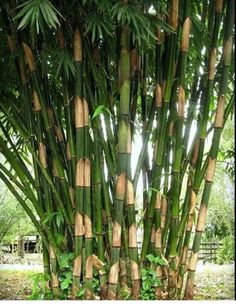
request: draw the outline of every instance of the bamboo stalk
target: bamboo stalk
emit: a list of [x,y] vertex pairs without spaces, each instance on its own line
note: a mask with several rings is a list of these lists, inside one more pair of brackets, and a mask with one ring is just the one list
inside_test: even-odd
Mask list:
[[111,266],[109,274],[109,278],[108,299],[116,299],[118,279],[119,265],[119,260],[121,244],[121,236],[123,212],[123,205],[125,196],[126,184],[127,154],[128,126],[130,103],[130,63],[129,40],[129,30],[127,26],[124,26],[121,35],[121,44],[120,67],[121,78],[120,93],[120,108],[118,130],[118,176],[116,185],[116,189],[114,205],[115,205],[114,213],[113,232],[113,237],[111,253]]
[[[196,227],[196,231],[192,248],[192,251],[188,267],[188,275],[185,290],[185,298],[189,299],[193,299],[194,293],[194,278],[197,265],[198,257],[200,246],[202,234],[204,230],[205,226],[207,207],[209,203],[210,193],[212,187],[213,179],[215,171],[216,164],[220,138],[223,125],[224,113],[225,95],[227,91],[227,82],[229,74],[229,69],[231,60],[232,46],[232,32],[234,20],[234,1],[229,0],[227,4],[227,8],[225,20],[224,45],[223,49],[222,58],[222,72],[220,82],[214,126],[214,131],[208,164],[207,165],[207,171],[206,171],[204,188]],[[216,13],[220,13],[217,5],[216,7]]]

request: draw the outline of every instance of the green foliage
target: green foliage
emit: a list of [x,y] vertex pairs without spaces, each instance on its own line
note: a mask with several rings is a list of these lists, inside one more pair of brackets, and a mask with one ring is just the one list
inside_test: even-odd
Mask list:
[[41,32],[44,33],[44,26],[45,24],[50,27],[52,27],[56,29],[60,24],[57,15],[62,16],[59,11],[55,8],[49,0],[28,0],[30,1],[26,1],[17,7],[17,9],[21,9],[20,10],[15,17],[15,19],[20,19],[20,22],[18,26],[18,29],[25,29],[29,24],[31,28],[36,28],[37,33]]
[[95,295],[99,296],[100,290],[100,285],[99,276],[97,272],[94,272],[94,274],[92,282],[92,288]]
[[108,108],[107,108],[103,105],[99,105],[95,110],[93,115],[91,119],[92,120],[94,119],[101,114],[105,112],[109,114],[110,116],[111,114],[111,113]]
[[76,71],[73,57],[72,56],[67,50],[63,49],[64,50],[59,50],[55,52],[53,59],[58,63],[57,65],[57,69],[55,77],[56,79],[62,75],[64,75],[68,81],[70,77],[74,77]]
[[62,291],[66,291],[71,287],[72,283],[72,272],[70,271],[66,271],[64,272],[60,275],[60,279],[61,283],[60,282],[61,289]]
[[30,278],[34,281],[33,286],[32,293],[29,297],[30,300],[40,300],[44,299],[49,300],[53,298],[53,295],[50,289],[48,288],[50,277],[49,275],[46,275],[42,273],[39,273],[32,275]]
[[131,289],[129,288],[125,285],[124,285],[120,287],[118,294],[119,294],[118,297],[119,299],[124,300],[131,300]]
[[159,266],[166,265],[168,264],[168,262],[163,256],[161,257],[156,256],[158,257],[153,256],[155,255],[150,254],[145,257],[151,262],[156,265],[161,265]]
[[76,295],[79,300],[83,300],[84,298],[85,290],[86,289],[82,287],[77,291]]
[[161,279],[157,277],[157,274],[153,267],[167,265],[168,261],[162,256],[155,256],[151,254],[147,254],[149,255],[146,255],[146,259],[151,262],[151,267],[147,268],[143,268],[141,271],[141,284],[142,282],[141,289],[141,299],[144,300],[152,300],[156,299],[155,292],[156,287],[158,287],[162,285]]
[[92,33],[92,42],[94,42],[96,38],[98,38],[103,39],[105,35],[106,34],[111,37],[112,37],[113,34],[111,33],[113,32],[111,20],[107,19],[109,18],[104,18],[102,19],[100,13],[99,15],[99,11],[97,12],[92,11],[87,17],[85,22],[86,28],[86,34],[90,32]]
[[141,289],[141,299],[144,300],[154,300],[156,299],[155,294],[155,288],[159,286],[161,286],[161,282],[157,275],[156,271],[150,268],[146,269],[142,269],[141,272],[141,284],[142,282]]
[[229,262],[234,261],[235,257],[234,246],[234,238],[231,234],[230,236],[225,237],[222,241],[223,246],[217,251],[217,263],[220,264],[228,263]]
[[61,254],[59,258],[59,264],[61,269],[67,269],[71,267],[72,265],[72,263],[74,258],[74,254],[72,253],[63,253],[65,254]]
[[129,25],[133,30],[134,37],[138,42],[140,44],[145,42],[148,46],[149,45],[154,43],[150,40],[155,40],[156,38],[154,29],[155,29],[150,17],[145,16],[145,14],[141,14],[139,8],[131,4],[124,5],[123,2],[118,2],[113,6],[112,11],[113,18],[117,18],[117,21],[122,25]]
[[50,214],[47,214],[44,220],[43,219],[43,224],[48,225],[53,222],[55,223],[58,228],[59,228],[63,225],[64,221],[64,218],[61,212],[54,212]]
[[[212,188],[212,192],[210,198],[208,209],[205,232],[204,237],[208,239],[216,238],[221,240],[225,237],[232,235],[234,232],[234,228],[235,223],[234,218],[234,193],[233,189],[234,163],[234,158],[231,156],[234,152],[234,143],[233,139],[234,133],[234,129],[232,121],[228,119],[225,125],[224,130],[222,134],[222,139],[219,153],[218,154],[218,159],[216,171]],[[232,168],[229,172],[227,167]],[[227,154],[230,156],[229,158]]]
[[0,190],[0,195],[2,196],[0,200],[0,243],[9,243],[16,239],[16,236],[21,235],[34,235],[38,234],[33,224],[25,212],[20,205],[11,194],[5,187],[0,180],[1,189]]

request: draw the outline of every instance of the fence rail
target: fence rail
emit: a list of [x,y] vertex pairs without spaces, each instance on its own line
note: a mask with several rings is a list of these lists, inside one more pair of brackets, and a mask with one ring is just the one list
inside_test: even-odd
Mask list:
[[[218,250],[222,247],[222,243],[218,242],[202,242],[200,246],[199,256],[198,258],[199,260],[203,260],[204,262],[208,261],[209,262],[215,262],[217,257],[217,250]],[[138,249],[141,250],[141,242],[138,241]],[[191,249],[191,248],[189,248],[189,255],[190,257]]]
[[217,254],[217,250],[218,250],[222,247],[222,243],[218,242],[205,242],[201,243],[200,247],[199,260],[207,261],[212,262],[216,261]]

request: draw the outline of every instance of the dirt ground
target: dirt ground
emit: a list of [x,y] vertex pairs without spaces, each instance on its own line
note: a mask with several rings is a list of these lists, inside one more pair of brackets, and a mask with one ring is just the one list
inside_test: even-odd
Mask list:
[[[196,281],[195,300],[219,300],[234,299],[234,292],[235,288],[234,279],[234,264],[221,265],[209,264],[199,264],[196,277]],[[32,275],[42,272],[42,265],[36,261],[37,262],[30,260],[24,264],[0,264],[0,300],[18,300],[27,299],[30,295],[33,284]]]
[[205,264],[198,267],[196,279],[196,294],[195,299],[204,300],[216,300],[235,299],[235,280],[234,276],[235,270],[235,265],[233,264],[218,265],[214,264]]

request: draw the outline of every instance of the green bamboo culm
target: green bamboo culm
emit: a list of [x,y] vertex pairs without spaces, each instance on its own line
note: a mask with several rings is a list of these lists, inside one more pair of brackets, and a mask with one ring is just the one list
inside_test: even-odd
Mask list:
[[84,140],[85,135],[84,132],[85,121],[84,116],[84,109],[82,89],[83,89],[82,82],[82,74],[83,70],[82,67],[83,63],[82,54],[82,41],[81,34],[78,28],[76,28],[74,34],[74,56],[76,68],[75,91],[75,118],[76,140],[76,164],[75,187],[75,247],[74,256],[73,281],[73,296],[76,297],[76,293],[80,287],[80,281],[82,273],[82,251],[83,247],[84,225],[84,193],[85,179]]
[[214,132],[210,152],[210,156],[208,161],[206,173],[205,178],[205,182],[197,221],[196,230],[189,263],[188,268],[188,275],[185,290],[185,299],[193,299],[194,293],[194,279],[197,266],[198,257],[202,235],[205,228],[207,209],[209,202],[210,194],[212,186],[216,165],[220,139],[224,120],[225,97],[227,90],[227,83],[229,75],[230,66],[231,62],[232,48],[233,33],[234,15],[234,1],[230,0],[227,3],[225,22],[224,37],[222,59],[221,78],[220,80],[218,97],[217,104],[216,115],[215,113]]
[[177,284],[176,276],[177,268],[177,231],[179,223],[179,214],[180,210],[179,199],[181,185],[180,184],[180,179],[181,165],[182,153],[183,131],[184,115],[186,99],[185,97],[186,87],[186,76],[187,58],[189,47],[190,25],[191,21],[190,16],[190,1],[186,0],[184,3],[184,12],[183,27],[181,45],[180,50],[179,67],[179,76],[178,102],[177,115],[178,113],[177,123],[176,142],[174,152],[174,157],[171,188],[172,192],[171,211],[170,243],[170,248],[169,257],[171,258],[170,262],[169,277],[168,281],[169,283],[169,298],[175,297],[175,292]]
[[109,280],[108,299],[116,299],[119,267],[119,260],[121,244],[121,236],[123,213],[123,208],[126,188],[127,166],[127,151],[129,123],[130,99],[130,41],[130,35],[128,27],[124,26],[121,33],[121,43],[120,66],[120,106],[119,111],[118,134],[118,176],[116,186],[114,206],[114,211],[113,234],[111,254],[111,266],[109,274]]
[[128,223],[128,237],[129,249],[130,267],[132,283],[132,295],[133,299],[139,299],[140,293],[140,281],[139,264],[139,260],[137,242],[137,234],[135,208],[135,200],[134,189],[132,181],[131,166],[131,151],[132,153],[131,146],[131,130],[129,125],[128,129],[127,148],[128,159],[127,162],[127,170],[126,193],[126,199],[125,201],[127,209]]

